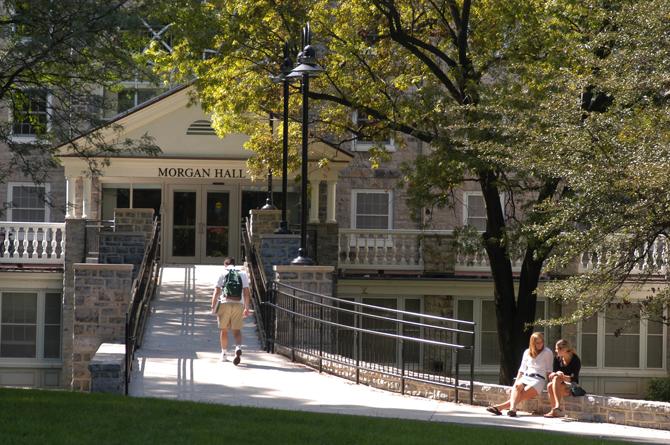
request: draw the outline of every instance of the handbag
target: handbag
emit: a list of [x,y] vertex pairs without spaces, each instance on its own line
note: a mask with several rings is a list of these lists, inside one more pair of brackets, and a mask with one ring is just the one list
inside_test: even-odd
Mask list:
[[577,397],[586,395],[586,392],[582,387],[575,383],[570,384],[570,391],[572,395],[573,396]]

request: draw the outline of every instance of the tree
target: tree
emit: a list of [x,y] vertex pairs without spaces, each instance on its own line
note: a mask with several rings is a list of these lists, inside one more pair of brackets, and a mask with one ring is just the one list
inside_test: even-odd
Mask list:
[[[175,68],[184,79],[195,76],[199,96],[214,115],[214,126],[221,135],[233,131],[256,132],[257,115],[280,114],[277,90],[266,79],[279,68],[282,42],[298,34],[308,17],[315,32],[319,61],[327,73],[313,81],[310,97],[316,100],[318,116],[311,116],[313,136],[335,145],[345,143],[358,136],[383,138],[389,131],[428,143],[433,152],[418,159],[406,172],[405,181],[414,206],[453,206],[452,191],[466,180],[478,181],[486,204],[487,225],[481,240],[491,263],[501,358],[500,382],[511,383],[532,330],[539,282],[544,264],[561,243],[559,235],[566,224],[555,224],[560,201],[576,192],[565,184],[563,177],[571,167],[557,168],[557,152],[575,150],[577,141],[587,137],[580,97],[587,90],[603,101],[591,85],[596,69],[592,44],[599,40],[612,8],[628,2],[572,1],[519,1],[497,2],[462,0],[352,0],[334,5],[329,1],[238,1],[205,2],[165,12],[175,24],[175,49],[170,55],[157,50],[151,55],[160,69],[173,73]],[[520,250],[523,263],[517,282],[512,272],[511,256]],[[352,109],[367,117],[362,125],[352,123]],[[197,58],[207,47],[216,50],[216,56],[205,60]],[[508,197],[506,206],[499,197],[504,193]]]
[[[150,2],[119,0],[30,0],[5,0],[0,5],[0,28],[3,32],[0,41],[0,100],[11,112],[11,119],[0,124],[0,144],[7,145],[9,158],[0,168],[0,180],[4,180],[9,172],[18,170],[38,183],[42,182],[49,170],[58,166],[53,148],[84,134],[84,141],[77,144],[70,142],[67,149],[87,159],[94,171],[101,159],[124,152],[138,150],[154,154],[157,149],[148,138],[138,141],[123,140],[103,141],[84,131],[104,123],[102,88],[113,88],[121,80],[132,78],[139,70],[134,57],[141,47],[143,25],[140,20]],[[28,138],[16,138],[17,131],[33,136]],[[151,72],[145,69],[145,76]]]

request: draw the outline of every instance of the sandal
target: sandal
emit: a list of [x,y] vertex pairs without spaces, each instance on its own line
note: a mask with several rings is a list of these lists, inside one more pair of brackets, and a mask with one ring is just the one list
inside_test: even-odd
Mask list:
[[498,416],[502,415],[502,413],[497,407],[493,406],[490,406],[486,408],[486,411],[495,415]]
[[563,417],[562,410],[559,408],[552,408],[549,412],[544,415],[545,418],[554,418]]
[[512,417],[517,417],[517,413],[516,410],[510,410],[507,412],[507,416]]

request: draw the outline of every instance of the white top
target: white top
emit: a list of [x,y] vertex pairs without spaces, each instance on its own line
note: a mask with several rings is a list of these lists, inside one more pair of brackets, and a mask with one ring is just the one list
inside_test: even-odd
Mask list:
[[548,374],[552,372],[553,368],[553,356],[552,352],[549,348],[545,347],[535,358],[531,358],[528,348],[524,352],[519,371],[524,374],[538,374],[546,378]]
[[[242,269],[238,267],[232,266],[225,266],[223,273],[219,277],[217,281],[216,287],[222,289],[224,285],[225,279],[229,271],[234,268],[239,272],[242,281],[242,285],[243,289],[249,289],[249,278],[246,272]],[[244,300],[243,295],[240,300],[234,299],[229,301],[221,295],[220,300],[223,303],[236,303],[243,304]],[[553,367],[553,361],[552,364]]]

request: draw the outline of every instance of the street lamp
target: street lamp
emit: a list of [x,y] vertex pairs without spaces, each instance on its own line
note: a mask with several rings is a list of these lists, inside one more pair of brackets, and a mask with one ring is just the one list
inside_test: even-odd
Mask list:
[[315,262],[308,257],[306,241],[307,235],[306,231],[307,221],[307,187],[308,165],[308,130],[309,108],[308,104],[309,84],[310,77],[315,77],[324,70],[316,63],[316,54],[314,49],[311,45],[311,34],[308,22],[303,29],[302,36],[303,50],[298,55],[298,64],[287,77],[290,78],[300,78],[302,85],[302,138],[301,161],[301,235],[300,248],[298,252],[298,257],[292,260],[291,264],[300,265],[311,265]]
[[277,234],[289,234],[291,233],[288,227],[287,216],[287,200],[288,178],[288,137],[289,115],[289,86],[291,79],[287,77],[291,72],[293,64],[289,54],[289,45],[287,41],[284,46],[284,57],[280,69],[280,75],[273,77],[273,81],[282,82],[283,88],[283,117],[282,140],[282,184],[281,207],[281,219],[279,227],[275,232]]
[[[273,201],[272,174],[272,170],[271,166],[268,166],[267,183],[267,191],[266,204],[260,210],[276,210],[276,205],[275,207]],[[272,135],[274,131],[273,124],[273,119],[274,117],[271,111],[269,118],[270,131]]]

